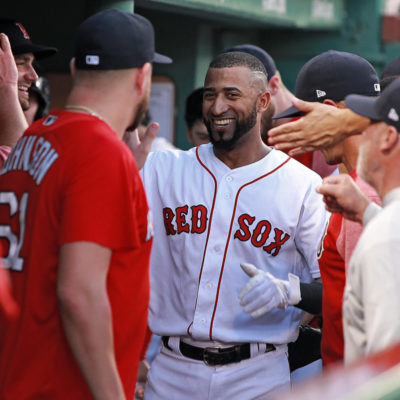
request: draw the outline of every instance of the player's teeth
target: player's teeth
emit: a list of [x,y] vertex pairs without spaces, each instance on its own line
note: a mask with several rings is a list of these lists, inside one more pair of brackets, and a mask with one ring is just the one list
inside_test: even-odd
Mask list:
[[226,119],[222,120],[217,120],[219,121],[215,120],[214,123],[217,125],[225,125],[231,122],[233,120],[231,119]]

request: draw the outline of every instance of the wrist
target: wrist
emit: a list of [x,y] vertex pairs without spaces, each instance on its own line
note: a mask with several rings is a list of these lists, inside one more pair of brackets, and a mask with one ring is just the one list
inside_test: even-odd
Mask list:
[[349,136],[360,133],[368,127],[370,123],[370,119],[368,118],[355,113],[349,109],[345,109],[344,111],[346,112],[346,117],[344,122],[342,126],[347,126],[347,135]]

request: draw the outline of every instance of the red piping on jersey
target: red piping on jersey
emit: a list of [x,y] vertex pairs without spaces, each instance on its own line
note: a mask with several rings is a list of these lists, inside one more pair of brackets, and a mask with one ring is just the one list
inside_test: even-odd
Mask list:
[[262,179],[275,172],[288,162],[292,158],[288,157],[284,162],[274,169],[264,175],[257,178],[252,181],[247,183],[240,187],[236,195],[231,221],[228,237],[226,245],[222,264],[220,274],[214,308],[211,321],[210,328],[209,337],[211,341],[213,340],[212,335],[212,331],[214,319],[218,302],[220,286],[221,284],[224,267],[228,248],[230,240],[234,219],[238,200],[239,195],[242,189],[256,182],[257,181]]
[[[192,337],[190,336],[192,336],[190,330],[190,329],[193,324],[193,320],[189,325],[187,329],[187,332],[188,336]],[[196,305],[197,303],[197,298],[196,300]]]
[[[207,234],[206,241],[203,254],[202,262],[200,271],[199,276],[198,284],[200,285],[201,277],[203,269],[206,251],[208,243],[210,233],[210,229],[212,221],[213,213],[214,209],[217,190],[217,182],[215,177],[213,174],[200,159],[198,152],[199,147],[197,147],[196,150],[196,156],[198,161],[203,168],[209,173],[213,180],[215,186],[213,199],[212,204],[209,221],[208,222]],[[191,336],[190,329],[193,323],[193,320],[188,327],[187,330],[188,335]],[[195,308],[196,310],[198,298],[198,292],[197,292]]]

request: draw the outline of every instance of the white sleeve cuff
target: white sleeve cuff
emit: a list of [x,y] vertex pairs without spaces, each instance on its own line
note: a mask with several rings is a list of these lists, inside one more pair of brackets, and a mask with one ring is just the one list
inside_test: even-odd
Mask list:
[[363,226],[365,226],[380,212],[382,208],[380,206],[373,202],[371,202],[367,207],[364,212],[363,217],[363,221],[362,219]]
[[290,288],[289,305],[294,305],[298,304],[301,300],[300,285],[300,281],[298,276],[291,273],[288,274],[288,279]]

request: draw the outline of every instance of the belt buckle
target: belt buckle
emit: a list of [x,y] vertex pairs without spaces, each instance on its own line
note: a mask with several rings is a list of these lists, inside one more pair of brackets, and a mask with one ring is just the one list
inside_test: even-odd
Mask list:
[[221,348],[219,347],[205,347],[203,353],[203,362],[208,366],[213,366],[218,364],[214,361],[214,362],[209,358],[213,355],[219,354]]

